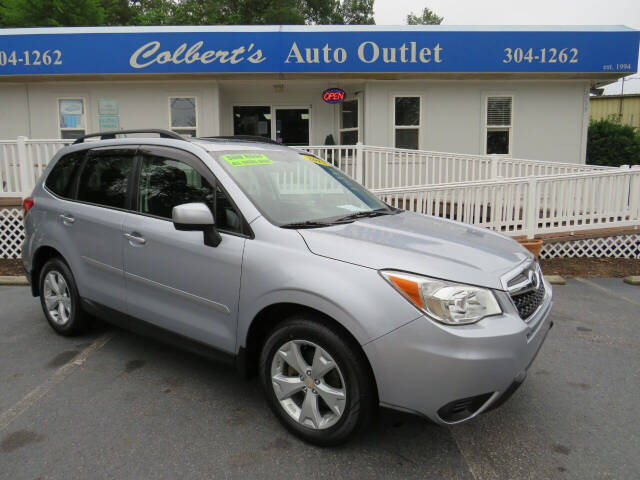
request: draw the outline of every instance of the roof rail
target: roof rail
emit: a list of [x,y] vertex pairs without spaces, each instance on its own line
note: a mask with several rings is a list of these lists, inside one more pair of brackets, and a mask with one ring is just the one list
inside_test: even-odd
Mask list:
[[198,137],[198,139],[205,140],[232,140],[245,141],[270,144],[283,145],[283,144],[269,138],[255,135],[230,135],[228,136],[220,136],[202,137]]
[[85,139],[89,138],[98,137],[102,140],[115,139],[117,135],[129,134],[152,133],[158,134],[162,138],[168,138],[187,141],[185,138],[174,132],[162,129],[133,129],[129,130],[116,130],[103,132],[84,135],[75,140],[73,144],[83,143]]

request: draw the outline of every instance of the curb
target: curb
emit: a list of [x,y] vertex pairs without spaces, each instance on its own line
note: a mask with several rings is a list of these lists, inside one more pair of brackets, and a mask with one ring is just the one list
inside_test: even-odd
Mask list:
[[640,276],[628,276],[623,279],[624,283],[626,283],[632,285],[640,285]]
[[545,275],[544,277],[550,284],[555,285],[564,285],[566,284],[566,280],[561,276],[557,275]]
[[0,276],[0,286],[25,286],[30,285],[25,276]]

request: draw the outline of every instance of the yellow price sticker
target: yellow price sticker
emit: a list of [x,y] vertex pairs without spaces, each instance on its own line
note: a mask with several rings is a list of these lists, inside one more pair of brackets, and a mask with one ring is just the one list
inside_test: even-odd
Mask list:
[[264,154],[228,154],[226,155],[222,155],[220,158],[225,161],[232,166],[236,167],[243,166],[270,165],[275,163]]
[[325,166],[331,166],[331,164],[317,157],[310,155],[302,155],[303,158],[307,160],[311,161],[317,164]]

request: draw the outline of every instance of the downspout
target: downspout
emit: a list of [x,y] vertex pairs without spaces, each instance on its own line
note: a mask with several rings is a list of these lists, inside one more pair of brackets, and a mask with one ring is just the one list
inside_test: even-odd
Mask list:
[[30,102],[29,83],[25,83],[25,88],[27,107],[27,134],[28,138],[32,138],[32,124],[31,107]]

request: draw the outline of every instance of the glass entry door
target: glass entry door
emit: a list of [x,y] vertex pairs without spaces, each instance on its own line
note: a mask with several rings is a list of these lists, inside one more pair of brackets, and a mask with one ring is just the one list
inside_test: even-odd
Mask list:
[[261,136],[267,138],[272,138],[272,130],[271,125],[272,123],[271,106],[233,106],[233,115],[234,135],[238,135]]
[[309,126],[310,115],[309,108],[289,107],[273,107],[274,113],[272,116],[272,139],[276,140],[277,142],[292,146],[302,146],[309,145]]
[[233,106],[233,119],[234,135],[241,135],[260,136],[274,140],[280,143],[295,146],[304,146],[309,145],[310,113],[310,107],[267,106]]

